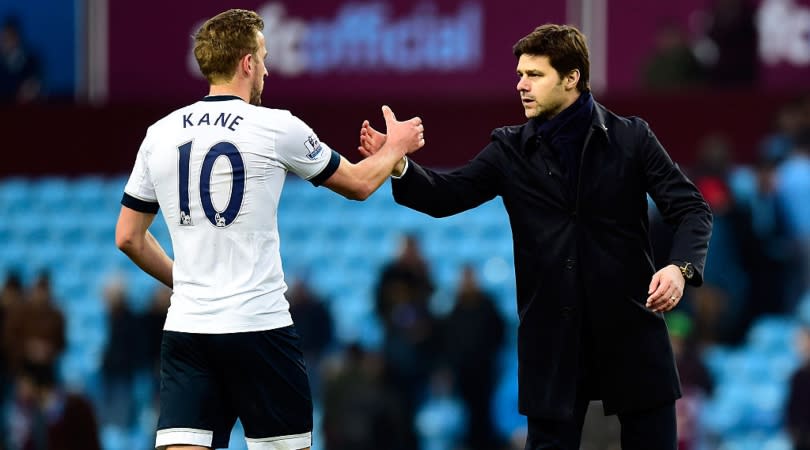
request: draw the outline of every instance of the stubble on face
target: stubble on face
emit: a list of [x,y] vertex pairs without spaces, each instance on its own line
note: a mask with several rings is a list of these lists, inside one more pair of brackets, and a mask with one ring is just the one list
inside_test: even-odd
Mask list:
[[252,85],[250,95],[250,104],[257,106],[261,106],[262,100],[261,96],[263,89],[259,80]]
[[536,118],[545,120],[549,120],[563,110],[563,102],[561,98],[561,94],[557,91],[563,91],[562,80],[560,79],[549,94],[545,95],[544,102],[542,105],[535,99],[534,108],[530,110],[528,108],[526,111],[527,118]]

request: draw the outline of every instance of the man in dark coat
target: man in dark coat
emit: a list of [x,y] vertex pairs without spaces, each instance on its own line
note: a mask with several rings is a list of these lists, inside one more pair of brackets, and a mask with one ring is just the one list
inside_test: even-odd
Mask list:
[[[469,164],[449,173],[436,172],[404,158],[393,171],[393,192],[396,202],[438,218],[469,210],[500,195],[510,219],[514,242],[518,310],[519,410],[530,419],[526,450],[579,448],[582,423],[590,399],[602,399],[607,414],[618,414],[622,427],[622,449],[676,449],[674,401],[682,395],[663,314],[678,305],[686,282],[700,286],[712,223],[710,210],[693,183],[678,169],[643,119],[619,117],[594,101],[589,88],[589,59],[584,36],[572,26],[542,25],[516,43],[518,87],[528,123],[495,129],[490,143]],[[657,271],[653,264],[647,209],[647,193],[653,198],[663,217],[675,230],[667,265]],[[386,138],[365,123],[361,131],[361,153],[369,156]]]

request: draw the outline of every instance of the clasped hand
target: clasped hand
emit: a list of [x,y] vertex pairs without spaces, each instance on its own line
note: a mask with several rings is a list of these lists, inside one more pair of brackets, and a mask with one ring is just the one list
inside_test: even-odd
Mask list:
[[382,110],[386,123],[386,134],[380,132],[371,126],[368,120],[363,121],[360,132],[360,144],[357,149],[364,157],[368,157],[378,152],[386,142],[405,141],[407,149],[407,154],[415,152],[425,144],[424,133],[424,128],[421,118],[417,117],[401,122],[397,120],[392,110],[387,106],[383,106]]
[[646,302],[646,307],[656,312],[666,312],[672,310],[682,298],[685,284],[685,280],[680,270],[676,265],[670,264],[657,272],[653,275],[648,291],[649,296]]

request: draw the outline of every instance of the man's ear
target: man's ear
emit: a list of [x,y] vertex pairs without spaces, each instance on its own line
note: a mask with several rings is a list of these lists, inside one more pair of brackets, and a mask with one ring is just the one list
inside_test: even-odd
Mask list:
[[580,79],[580,73],[579,69],[573,69],[566,75],[564,81],[566,89],[575,89]]
[[246,74],[248,74],[254,69],[255,65],[253,61],[253,58],[251,54],[245,54],[240,61],[240,70]]

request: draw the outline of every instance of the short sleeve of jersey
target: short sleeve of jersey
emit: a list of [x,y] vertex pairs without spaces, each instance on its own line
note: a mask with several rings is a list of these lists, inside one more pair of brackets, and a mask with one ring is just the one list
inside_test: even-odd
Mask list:
[[[295,116],[290,116],[287,127],[278,133],[275,150],[278,158],[287,169],[304,179],[312,181],[316,179],[326,178],[334,172],[340,160],[339,155],[324,143],[320,141],[314,131],[306,124]],[[330,172],[324,177],[324,172]]]
[[147,161],[150,150],[149,144],[150,138],[148,131],[147,135],[142,143],[137,155],[135,165],[127,183],[124,189],[125,197],[128,196],[145,203],[157,205],[157,200],[154,186],[148,166]]

